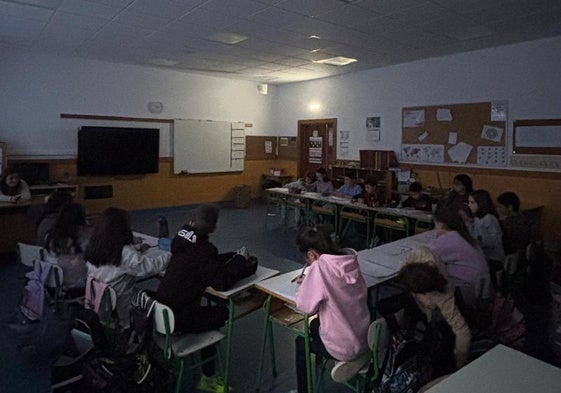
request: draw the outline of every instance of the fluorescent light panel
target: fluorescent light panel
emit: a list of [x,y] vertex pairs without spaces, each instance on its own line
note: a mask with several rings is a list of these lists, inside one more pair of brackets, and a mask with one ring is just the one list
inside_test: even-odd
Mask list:
[[217,32],[206,38],[212,41],[218,42],[231,45],[236,44],[240,42],[242,42],[248,39],[248,37],[246,36],[228,32]]
[[314,61],[314,63],[326,64],[336,66],[342,66],[357,62],[357,59],[344,57],[343,56],[340,56],[336,57],[330,58]]

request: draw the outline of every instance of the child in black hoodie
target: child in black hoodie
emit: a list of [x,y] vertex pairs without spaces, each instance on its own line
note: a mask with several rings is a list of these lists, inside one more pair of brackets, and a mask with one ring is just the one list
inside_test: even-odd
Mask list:
[[[173,239],[171,245],[172,256],[156,295],[157,300],[171,308],[175,315],[176,330],[185,333],[198,333],[223,327],[228,317],[228,308],[221,306],[202,306],[201,301],[206,288],[210,286],[219,291],[224,291],[230,289],[236,281],[255,273],[257,266],[256,259],[249,257],[246,251],[232,252],[219,254],[217,249],[209,240],[209,234],[215,230],[219,214],[219,208],[213,205],[201,205],[192,214],[190,218]],[[203,384],[214,383],[209,377],[214,374],[214,365],[210,364],[203,368],[203,376],[199,385]],[[211,347],[206,349],[202,354],[204,358],[214,353],[215,349]]]

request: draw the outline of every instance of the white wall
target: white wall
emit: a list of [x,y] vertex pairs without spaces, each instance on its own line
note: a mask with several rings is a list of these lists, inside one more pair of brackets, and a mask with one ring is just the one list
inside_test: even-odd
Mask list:
[[[401,107],[463,103],[502,100],[508,100],[508,123],[510,129],[514,119],[561,118],[561,37],[542,40],[407,63],[395,66],[371,70],[308,82],[286,85],[277,87],[273,124],[276,131],[283,135],[295,135],[298,119],[337,118],[339,130],[351,130],[349,157],[338,158],[359,159],[359,149],[392,149],[399,152],[401,140]],[[370,116],[381,116],[381,142],[367,142],[365,138],[365,119]],[[308,110],[307,105],[313,99],[321,103],[322,109],[315,113]]]
[[[76,129],[67,127],[73,122],[60,120],[60,113],[172,119],[176,118],[230,121],[243,121],[254,125],[246,131],[250,135],[275,135],[270,123],[274,89],[269,89],[269,94],[265,96],[258,93],[256,82],[211,77],[155,68],[119,64],[14,51],[9,56],[4,53],[0,59],[0,141],[8,143],[9,154],[75,156],[77,148]],[[161,156],[170,156],[169,127],[163,128],[162,135],[163,145],[160,150]],[[146,104],[151,101],[162,101],[165,110],[159,115],[150,114]]]

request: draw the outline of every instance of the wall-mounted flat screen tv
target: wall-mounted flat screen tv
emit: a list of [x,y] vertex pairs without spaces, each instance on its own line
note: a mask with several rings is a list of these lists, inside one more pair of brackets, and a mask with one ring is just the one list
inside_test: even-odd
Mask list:
[[77,172],[79,176],[137,175],[139,174],[158,173],[159,157],[159,129],[136,128],[102,127],[82,126],[78,133],[78,155]]

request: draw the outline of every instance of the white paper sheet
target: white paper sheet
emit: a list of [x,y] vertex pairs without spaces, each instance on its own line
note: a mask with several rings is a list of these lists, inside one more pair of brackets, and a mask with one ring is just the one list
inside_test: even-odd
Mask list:
[[452,161],[458,163],[466,163],[467,159],[473,148],[474,147],[464,142],[461,142],[448,149],[448,154],[451,160]]
[[436,117],[438,121],[452,121],[452,115],[450,109],[438,108],[440,109],[437,109]]
[[425,114],[424,110],[407,110],[403,112],[403,127],[419,127],[424,125],[425,115]]
[[484,125],[481,134],[481,138],[484,139],[490,140],[496,142],[501,142],[503,133],[503,128],[488,125]]
[[429,134],[428,133],[427,131],[423,132],[418,138],[418,140],[422,142],[423,140],[427,138]]
[[448,144],[456,144],[457,142],[457,133],[455,132],[450,132],[449,135],[448,140]]

